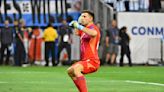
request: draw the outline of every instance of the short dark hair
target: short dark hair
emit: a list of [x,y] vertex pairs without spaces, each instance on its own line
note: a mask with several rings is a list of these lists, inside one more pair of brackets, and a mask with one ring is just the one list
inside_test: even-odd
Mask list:
[[128,27],[124,26],[119,30],[125,32],[126,29],[127,31],[127,28]]
[[128,27],[124,26],[119,30],[126,30],[127,28]]
[[93,19],[94,21],[94,13],[88,10],[84,10],[80,13],[88,13]]

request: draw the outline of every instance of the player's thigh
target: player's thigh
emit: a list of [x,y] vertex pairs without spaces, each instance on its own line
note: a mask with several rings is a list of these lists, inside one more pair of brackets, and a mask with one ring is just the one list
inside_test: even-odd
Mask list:
[[99,69],[99,64],[95,63],[95,61],[93,60],[88,60],[90,61],[86,61],[82,62],[82,64],[84,68],[82,72],[84,74],[92,73],[96,71],[97,71],[98,67]]
[[67,69],[68,72],[73,72],[77,71],[81,72],[83,69],[83,64],[82,66],[79,62],[81,61],[77,62]]
[[79,71],[79,72],[83,71],[83,67],[84,68],[82,64],[80,63],[76,63],[76,64],[72,66],[74,70],[75,71]]

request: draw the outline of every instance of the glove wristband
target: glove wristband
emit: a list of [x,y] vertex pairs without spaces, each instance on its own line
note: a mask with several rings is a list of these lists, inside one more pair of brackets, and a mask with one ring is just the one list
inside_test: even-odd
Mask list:
[[85,26],[79,25],[78,24],[78,29],[82,30],[84,27]]

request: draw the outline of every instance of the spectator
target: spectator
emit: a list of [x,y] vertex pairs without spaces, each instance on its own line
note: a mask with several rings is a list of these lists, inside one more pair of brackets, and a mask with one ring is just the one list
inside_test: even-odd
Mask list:
[[96,25],[99,29],[100,31],[101,36],[100,39],[100,44],[104,42],[101,41],[103,36],[103,32],[101,27],[101,23],[99,22],[97,22]]
[[4,53],[6,49],[7,51],[7,56],[5,62],[6,65],[10,64],[9,63],[10,53],[9,46],[12,44],[13,40],[13,33],[12,28],[9,27],[9,21],[7,20],[5,20],[4,24],[4,28],[2,28],[0,32],[1,46],[1,54],[0,65],[4,64],[3,63],[4,57]]
[[45,42],[45,59],[46,63],[45,66],[49,66],[49,53],[51,53],[52,61],[52,66],[55,66],[55,41],[58,37],[57,31],[54,29],[51,23],[49,23],[43,34],[43,39]]
[[121,12],[126,10],[124,2],[126,1],[122,0],[115,0],[117,1],[116,4],[116,10],[117,12]]
[[27,45],[28,47],[28,60],[29,60],[31,64],[35,64],[35,61],[40,61],[42,57],[41,53],[42,51],[41,47],[42,49],[42,40],[43,42],[42,37],[42,30],[37,26],[33,27],[32,29],[30,28],[28,28],[28,33],[26,30],[26,34],[28,35],[29,40]]
[[21,30],[23,34],[23,44],[24,48],[23,46],[24,49],[22,53],[23,55],[23,64],[24,64],[28,63],[26,59],[27,58],[27,54],[28,42],[28,30],[25,25],[26,25],[25,22],[24,18],[23,20],[22,18],[20,21],[20,29],[21,27],[20,31]]
[[127,26],[126,28],[125,26],[121,28],[119,34],[120,38],[121,38],[120,42],[121,48],[121,55],[120,62],[120,66],[123,66],[123,60],[125,53],[127,57],[128,57],[129,65],[129,66],[133,66],[132,65],[131,59],[130,52],[131,54],[129,46],[130,41],[130,37],[127,33]]
[[147,12],[148,12],[149,6],[149,0],[141,0],[139,1],[140,11]]
[[106,61],[108,61],[108,63],[113,64],[115,63],[116,57],[118,53],[119,38],[119,31],[117,27],[117,23],[114,19],[112,22],[111,29],[110,27],[108,31],[107,29],[106,43],[106,46],[109,47],[107,54],[106,60],[107,59]]
[[107,34],[108,28],[107,31],[106,29],[104,33],[105,37],[103,41],[104,45],[103,43],[103,47],[102,56],[101,65],[105,65],[103,64],[107,63],[109,64],[110,63],[109,58],[110,58],[109,55],[108,51],[109,47],[109,43],[107,41]]
[[149,7],[149,11],[152,12],[159,12],[161,8],[161,0],[149,0],[150,6]]
[[68,21],[64,20],[63,19],[62,24],[59,29],[59,43],[58,50],[58,54],[57,65],[59,62],[61,50],[62,51],[65,47],[68,55],[68,62],[66,63],[71,64],[71,50],[72,36],[72,28],[71,30],[69,26],[68,28],[67,22]]
[[129,3],[129,7],[130,11],[135,11],[133,12],[139,11],[139,0],[130,0]]
[[129,11],[129,0],[125,0],[124,3],[126,11]]
[[[15,41],[16,45],[15,52],[15,65],[18,66],[22,66],[22,65],[25,61],[25,54],[24,39],[24,24],[25,26],[24,20],[19,20],[21,21],[15,20],[14,23],[14,29],[16,34],[15,39],[16,43]],[[19,24],[20,22],[20,26]]]

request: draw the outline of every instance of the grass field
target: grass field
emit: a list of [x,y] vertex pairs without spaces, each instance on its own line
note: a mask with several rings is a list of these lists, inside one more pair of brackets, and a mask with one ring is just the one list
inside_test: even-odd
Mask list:
[[[164,92],[164,67],[137,67],[139,66],[133,67],[114,67],[104,66],[100,68],[98,72],[92,74],[86,75],[87,83],[89,90],[89,92]],[[1,66],[0,69],[0,92],[78,92],[74,85],[72,81],[68,76],[66,72],[67,67],[44,67],[36,66],[28,67],[22,68],[24,67],[19,67]]]

